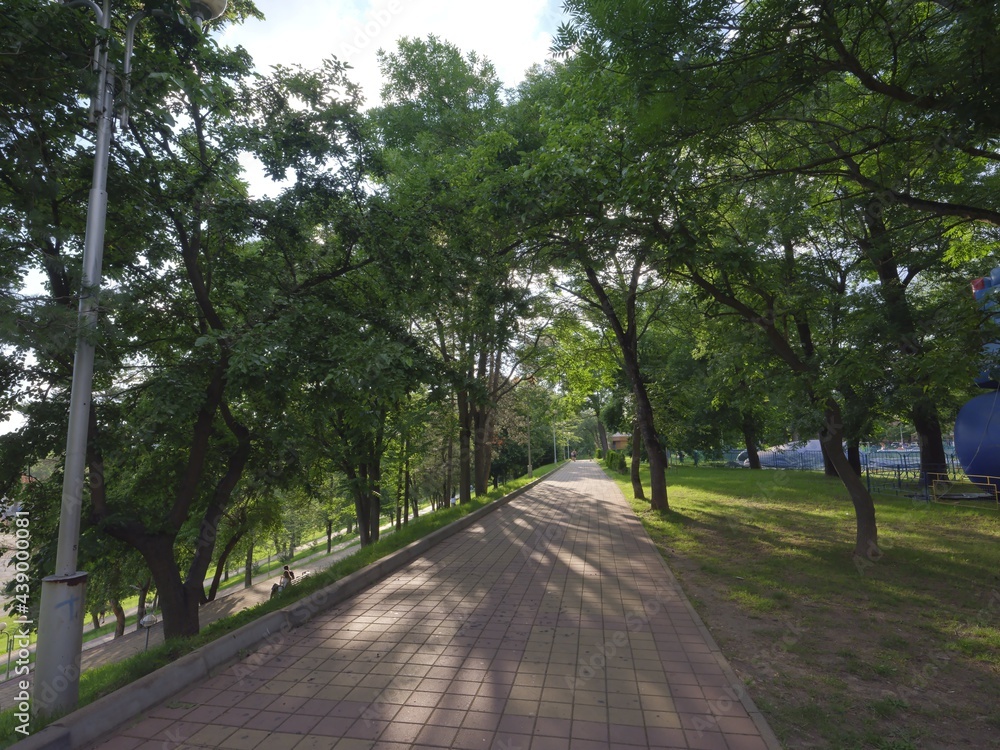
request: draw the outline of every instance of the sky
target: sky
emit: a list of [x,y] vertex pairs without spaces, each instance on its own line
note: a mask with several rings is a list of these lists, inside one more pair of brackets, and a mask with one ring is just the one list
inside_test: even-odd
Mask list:
[[[275,65],[300,65],[306,68],[317,68],[332,55],[352,66],[348,76],[364,91],[365,107],[380,103],[381,76],[377,60],[378,50],[395,51],[398,38],[435,36],[456,46],[465,53],[474,52],[490,61],[504,85],[510,89],[520,83],[529,67],[547,60],[554,33],[564,17],[560,0],[489,0],[472,3],[449,0],[255,0],[266,20],[251,20],[239,25],[229,25],[216,38],[221,45],[248,49],[258,70],[266,71]],[[286,184],[271,182],[252,158],[246,157],[242,162],[252,196],[275,195]]]
[[[399,37],[425,37],[431,33],[467,52],[475,52],[491,61],[505,87],[517,86],[528,68],[547,59],[553,36],[563,17],[560,0],[520,0],[464,2],[457,0],[255,0],[266,20],[251,20],[241,25],[229,25],[216,37],[221,46],[242,46],[250,52],[258,69],[265,71],[273,66],[298,64],[308,68],[318,67],[324,59],[334,56],[352,65],[351,78],[363,88],[367,105],[377,105],[381,83],[376,54],[379,49],[393,51]],[[244,162],[252,194],[273,193],[279,187],[268,181],[254,164]],[[15,414],[9,422],[0,422],[0,434],[18,428],[23,421]],[[40,279],[31,279],[31,288],[40,287]]]
[[331,54],[350,64],[354,70],[351,77],[363,87],[369,106],[379,102],[380,77],[376,57],[377,50],[393,51],[399,37],[425,37],[431,33],[467,52],[474,51],[493,63],[501,80],[508,86],[517,85],[530,65],[545,61],[555,31],[563,17],[560,0],[519,0],[467,2],[447,0],[255,0],[266,19],[228,27],[219,37],[219,43],[230,46],[241,45],[251,53],[259,69],[266,70],[276,64],[299,64],[313,69]]

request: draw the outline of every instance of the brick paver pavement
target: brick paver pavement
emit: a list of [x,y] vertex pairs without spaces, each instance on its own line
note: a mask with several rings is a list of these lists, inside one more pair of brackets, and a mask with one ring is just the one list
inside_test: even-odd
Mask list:
[[235,750],[459,748],[501,750],[590,750],[600,748],[697,748],[705,750],[765,750],[778,745],[750,702],[741,702],[733,675],[668,573],[653,544],[615,486],[594,463],[576,462],[362,593],[324,613],[213,678],[189,688],[97,746],[103,750],[168,750],[197,747]]

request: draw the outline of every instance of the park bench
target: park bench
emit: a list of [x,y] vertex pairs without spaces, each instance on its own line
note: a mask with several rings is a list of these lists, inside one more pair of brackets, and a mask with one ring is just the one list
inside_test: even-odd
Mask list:
[[[310,571],[306,570],[301,573],[294,576],[287,587],[294,586],[310,575]],[[274,583],[271,589],[270,598],[273,598],[283,593],[285,587],[281,587],[280,583]]]

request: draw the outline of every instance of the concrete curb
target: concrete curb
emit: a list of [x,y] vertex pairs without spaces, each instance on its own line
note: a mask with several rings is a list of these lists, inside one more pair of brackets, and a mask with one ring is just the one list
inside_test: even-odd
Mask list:
[[[676,593],[691,616],[706,642],[713,656],[729,683],[728,700],[742,704],[757,728],[769,750],[783,750],[781,743],[769,725],[763,714],[753,701],[743,683],[732,668],[718,644],[690,601],[670,567],[637,516],[633,512],[632,516],[643,532],[640,539],[649,546],[651,552],[660,562],[664,571],[666,585]],[[623,499],[627,508],[631,511],[631,507],[623,494]]]
[[741,703],[758,729],[762,738],[770,750],[783,750],[782,746],[763,714],[751,698],[743,683],[732,668],[721,649],[693,606],[674,575],[651,539],[649,543],[656,555],[660,559],[671,586],[679,595],[703,636],[717,663],[725,675],[730,686],[727,691],[730,695],[730,700]]
[[268,614],[191,652],[172,663],[58,720],[42,730],[10,746],[11,750],[77,750],[97,741],[118,727],[200,680],[209,678],[213,672],[250,652],[269,647],[279,647],[284,636],[316,615],[341,603],[417,558],[442,541],[467,528],[551,476],[562,467],[558,467],[547,474],[357,571],[280,610]]

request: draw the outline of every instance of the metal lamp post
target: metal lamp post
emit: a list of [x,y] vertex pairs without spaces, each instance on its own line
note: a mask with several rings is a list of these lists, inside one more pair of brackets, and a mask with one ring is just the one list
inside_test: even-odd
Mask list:
[[143,617],[139,622],[139,626],[145,629],[146,634],[144,651],[148,651],[149,636],[151,628],[158,623],[158,619],[154,614],[150,614]]
[[4,638],[5,646],[0,650],[0,654],[5,653],[7,654],[4,680],[9,679],[9,671],[11,655],[13,644],[11,633],[7,631],[7,622],[2,622],[0,625],[0,637]]
[[528,464],[528,471],[529,479],[533,478],[533,472],[531,448],[531,426],[530,409],[527,418],[527,442]]
[[[87,441],[90,418],[95,347],[93,341],[97,321],[99,288],[101,283],[107,200],[106,184],[115,109],[115,70],[109,65],[107,45],[100,42],[93,59],[98,71],[98,88],[92,103],[92,114],[96,124],[95,155],[84,245],[82,278],[78,317],[78,335],[73,370],[55,574],[43,579],[39,615],[37,656],[33,687],[33,710],[38,716],[57,716],[75,709],[78,698],[87,573],[77,570],[77,563]],[[222,15],[228,0],[192,0],[189,11],[198,24]],[[94,11],[99,27],[110,29],[110,0],[104,0],[102,9],[94,0],[67,0],[65,7],[86,7]],[[127,84],[135,33],[139,22],[147,16],[158,12],[138,11],[126,26],[124,73]],[[128,116],[124,102],[120,114],[124,125]]]

